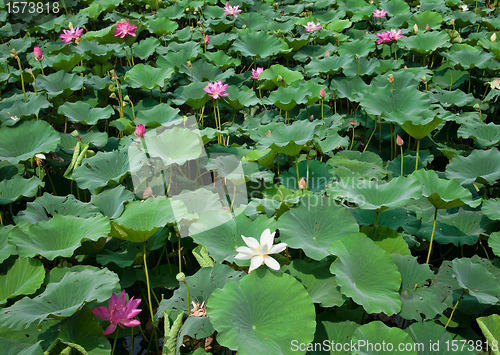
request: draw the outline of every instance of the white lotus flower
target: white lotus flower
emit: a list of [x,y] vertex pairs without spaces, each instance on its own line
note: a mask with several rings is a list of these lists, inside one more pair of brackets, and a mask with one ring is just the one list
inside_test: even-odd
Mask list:
[[280,270],[280,265],[276,260],[269,256],[269,254],[276,254],[281,252],[286,248],[287,244],[285,243],[280,243],[274,246],[273,244],[275,232],[271,234],[270,229],[266,229],[261,235],[260,240],[260,245],[256,238],[241,236],[248,247],[243,246],[236,249],[238,253],[235,257],[236,259],[245,260],[251,259],[251,264],[248,272],[250,272],[265,263],[270,268],[276,270]]

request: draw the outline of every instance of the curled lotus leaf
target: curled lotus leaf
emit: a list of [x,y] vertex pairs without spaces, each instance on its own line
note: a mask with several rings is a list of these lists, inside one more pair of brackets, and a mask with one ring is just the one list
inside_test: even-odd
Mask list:
[[455,178],[462,184],[471,184],[475,182],[483,184],[492,184],[500,178],[500,153],[496,147],[488,150],[474,150],[468,157],[458,156],[454,157],[446,167],[446,176],[449,178]]

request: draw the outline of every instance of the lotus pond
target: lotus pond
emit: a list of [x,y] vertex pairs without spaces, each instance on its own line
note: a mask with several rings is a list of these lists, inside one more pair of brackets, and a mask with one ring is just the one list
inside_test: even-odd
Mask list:
[[307,1],[231,0],[231,4],[216,1],[106,0],[23,2],[0,0],[0,344],[3,354],[165,354],[500,354],[500,151],[500,123],[497,117],[500,93],[500,20],[496,1],[420,0],[325,0]]

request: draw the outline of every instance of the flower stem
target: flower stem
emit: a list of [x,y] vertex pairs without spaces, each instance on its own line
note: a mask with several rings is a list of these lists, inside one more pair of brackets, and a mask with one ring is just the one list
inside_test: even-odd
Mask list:
[[402,146],[400,147],[401,153],[401,176],[403,176],[403,150]]
[[450,322],[453,316],[455,309],[456,311],[456,307],[457,307],[459,302],[463,296],[465,290],[463,288],[463,291],[460,297],[454,307],[451,314],[449,319],[445,326],[445,330],[446,329]]
[[297,178],[297,182],[299,190],[300,190],[300,179],[299,175],[298,162],[297,155],[295,161],[296,168]]
[[322,99],[321,102],[321,117],[323,120],[324,115],[323,117],[323,107],[324,99]]
[[116,331],[115,336],[115,337],[112,350],[111,355],[113,355],[115,350],[118,336],[118,331]]
[[24,96],[25,103],[27,103],[27,100],[25,88],[23,76],[23,72],[20,59],[17,55],[17,60],[20,72],[22,88]]
[[181,266],[181,238],[179,234],[178,236],[178,256],[179,270],[179,274],[182,271]]
[[147,265],[146,248],[146,244],[144,241],[143,246],[143,252],[144,268],[147,284],[148,300],[150,313],[151,317],[151,321],[153,322],[153,314],[151,296],[150,285],[148,271]]
[[435,211],[434,218],[433,227],[432,231],[430,244],[427,258],[426,263],[427,265],[429,262],[430,256],[431,254],[433,239],[436,224],[437,216],[438,209],[436,208],[435,207]]
[[42,65],[42,61],[40,61],[41,71],[42,75],[44,75],[43,66]]
[[415,172],[418,168],[418,166],[419,152],[420,140],[417,140],[417,146],[416,159]]

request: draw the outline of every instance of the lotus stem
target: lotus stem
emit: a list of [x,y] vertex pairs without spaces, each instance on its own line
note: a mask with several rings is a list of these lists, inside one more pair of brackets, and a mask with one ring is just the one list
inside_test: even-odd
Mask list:
[[129,351],[129,355],[133,355],[133,348],[134,336],[133,331],[134,333],[132,326],[131,328],[131,342]]
[[479,238],[479,242],[484,251],[486,256],[489,261],[490,259],[487,251],[482,243],[480,236]]
[[42,65],[42,61],[40,61],[41,71],[42,75],[44,75],[43,66]]
[[416,159],[415,172],[418,168],[418,166],[419,152],[420,140],[417,140],[417,146]]
[[300,190],[300,180],[299,173],[298,164],[298,160],[297,155],[295,161],[296,169],[298,189]]
[[3,219],[2,221],[1,210],[0,212],[0,225],[3,225]]
[[363,150],[364,153],[365,151],[369,145],[370,142],[376,130],[377,126],[377,120],[376,118],[375,123],[374,130],[373,130],[371,135],[370,136],[368,141]]
[[308,189],[309,183],[309,156],[306,156],[307,160],[306,165],[307,165],[306,172],[306,190]]
[[115,350],[118,336],[118,331],[115,332],[115,337],[112,350],[111,355],[113,355]]
[[471,69],[469,69],[469,73],[468,82],[469,80],[468,87],[468,92],[470,95],[471,83]]
[[433,226],[431,237],[430,245],[429,247],[428,254],[426,262],[427,265],[429,262],[430,257],[432,248],[433,238],[435,230],[438,209],[436,207],[435,210]]
[[324,99],[322,99],[321,102],[321,119],[323,120],[324,115],[323,114],[323,107]]
[[144,241],[143,246],[143,250],[144,270],[146,278],[147,284],[148,301],[149,309],[151,317],[151,321],[153,322],[153,318],[154,316],[152,308],[151,294],[149,277],[148,272],[147,264],[146,249],[146,244]]
[[352,150],[353,146],[355,133],[355,129],[353,125],[352,130],[352,136],[350,148],[349,150]]
[[378,225],[379,212],[376,212],[376,215],[374,224],[374,228],[376,229]]
[[403,149],[401,145],[400,149],[401,155],[401,176],[403,176]]
[[25,103],[27,103],[27,99],[26,94],[24,81],[23,76],[23,72],[21,63],[20,58],[16,55],[19,68],[20,72],[22,88],[24,96]]
[[177,235],[178,239],[178,259],[179,269],[179,273],[180,273],[182,269],[181,268],[181,239],[180,235]]
[[449,319],[445,326],[445,330],[446,329],[450,322],[453,316],[455,309],[456,311],[456,307],[457,307],[459,302],[463,296],[465,290],[463,289],[462,293],[460,297],[454,307],[451,314]]

